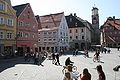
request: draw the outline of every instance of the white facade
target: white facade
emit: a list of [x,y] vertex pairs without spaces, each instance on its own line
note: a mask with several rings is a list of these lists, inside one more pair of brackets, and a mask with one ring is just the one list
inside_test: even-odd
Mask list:
[[88,48],[88,44],[91,43],[91,33],[89,29],[87,28],[89,27],[80,27],[76,28],[69,28],[69,34],[70,38],[69,36],[70,47],[73,49],[77,47],[74,46],[76,46],[75,43],[78,43],[79,46],[76,48],[82,49]]
[[[60,20],[59,25],[54,27],[52,26],[48,24],[50,23],[46,23],[48,27],[49,26],[50,26],[52,27],[47,28],[49,27],[45,28],[45,27],[41,29],[39,29],[39,51],[47,50],[48,52],[48,50],[52,52],[58,52],[62,49],[63,50],[67,50],[69,46],[68,44],[69,40],[68,42],[69,38],[68,40],[69,37],[68,32],[68,27],[66,21],[65,16],[63,15]],[[55,21],[55,18],[54,19]]]

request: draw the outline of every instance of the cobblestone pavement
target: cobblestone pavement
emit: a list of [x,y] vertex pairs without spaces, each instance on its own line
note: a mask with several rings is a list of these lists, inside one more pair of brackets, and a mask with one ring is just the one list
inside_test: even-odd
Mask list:
[[[77,69],[79,73],[82,73],[82,71],[84,68],[88,68],[88,69],[92,76],[92,80],[97,80],[98,74],[95,68],[98,64],[101,64],[103,67],[104,73],[105,71],[106,77],[107,79],[105,80],[120,80],[120,69],[118,72],[114,72],[113,69],[116,65],[120,65],[120,51],[117,51],[117,49],[110,49],[113,51],[109,54],[100,53],[102,54],[100,54],[101,62],[93,62],[93,57],[94,53],[92,52],[89,53],[90,57],[91,58],[86,58],[82,55],[75,56],[69,55],[64,55],[60,57],[60,61],[61,65],[59,66],[52,64],[52,60],[50,60],[46,59],[42,64],[45,66],[41,66],[30,64],[17,64],[12,67],[9,68],[5,70],[0,73],[0,80],[63,80],[63,75],[62,71],[64,63],[67,57],[70,57],[72,61],[73,61],[75,66],[77,66]],[[80,80],[79,78],[78,80]]]

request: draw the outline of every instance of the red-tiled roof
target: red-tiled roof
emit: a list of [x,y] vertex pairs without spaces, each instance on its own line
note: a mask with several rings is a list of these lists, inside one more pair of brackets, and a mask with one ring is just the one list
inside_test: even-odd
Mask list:
[[108,19],[104,25],[101,27],[108,26],[112,26],[119,30],[120,30],[120,19]]
[[40,16],[41,27],[44,28],[47,26],[49,27],[47,28],[58,27],[59,26],[62,18],[64,14],[63,12],[61,13],[52,14],[48,15]]

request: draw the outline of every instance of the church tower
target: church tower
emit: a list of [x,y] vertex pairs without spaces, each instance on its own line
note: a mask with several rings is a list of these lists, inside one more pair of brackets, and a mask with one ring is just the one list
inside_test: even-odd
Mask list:
[[95,45],[99,45],[100,43],[100,35],[99,22],[99,17],[98,8],[94,7],[92,9],[92,25],[95,31],[94,32],[94,43]]
[[99,17],[98,8],[94,7],[92,9],[92,24],[94,29],[99,29]]

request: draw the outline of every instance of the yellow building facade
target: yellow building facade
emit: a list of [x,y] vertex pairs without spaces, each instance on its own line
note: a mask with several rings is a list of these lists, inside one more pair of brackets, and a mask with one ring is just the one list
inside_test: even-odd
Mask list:
[[9,55],[9,56],[13,55],[14,52],[16,48],[16,39],[15,41],[16,37],[16,13],[14,9],[12,8],[11,1],[9,0],[0,0],[0,53],[4,53],[5,55]]

